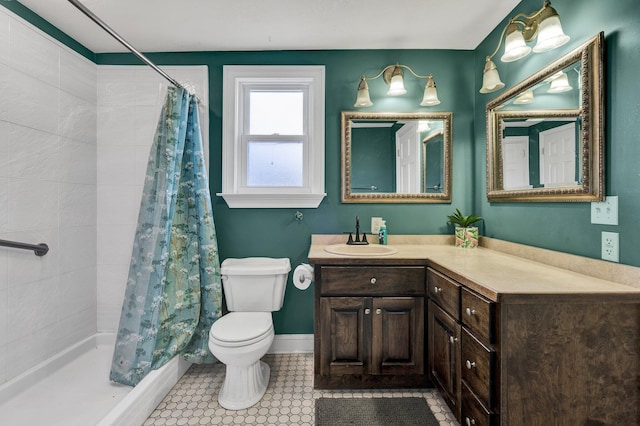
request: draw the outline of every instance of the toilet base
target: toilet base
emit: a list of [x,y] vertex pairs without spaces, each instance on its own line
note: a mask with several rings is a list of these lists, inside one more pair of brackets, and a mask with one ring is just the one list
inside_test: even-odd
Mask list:
[[250,366],[241,367],[230,365],[226,366],[225,380],[219,392],[218,401],[223,408],[231,410],[238,410],[247,408],[252,406],[261,400],[266,391],[270,376],[270,369],[269,365],[259,360]]

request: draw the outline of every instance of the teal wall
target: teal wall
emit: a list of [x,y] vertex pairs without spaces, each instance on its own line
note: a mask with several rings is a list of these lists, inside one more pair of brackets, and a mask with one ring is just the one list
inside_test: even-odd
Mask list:
[[[640,94],[637,72],[640,67],[640,3],[636,0],[618,0],[605,2],[598,0],[553,0],[552,5],[560,15],[565,33],[571,36],[569,43],[557,49],[541,54],[532,53],[524,59],[510,63],[499,62],[500,51],[494,60],[506,89],[491,94],[480,94],[475,90],[475,132],[476,154],[474,158],[475,178],[473,187],[475,212],[484,217],[484,235],[515,242],[596,258],[600,258],[601,231],[620,232],[620,263],[640,266],[640,252],[636,246],[640,233],[634,216],[640,212],[640,144],[637,137],[640,132]],[[590,224],[590,203],[488,203],[486,196],[486,158],[481,154],[485,152],[486,104],[503,91],[582,44],[600,31],[605,33],[605,144],[606,148],[605,167],[605,180],[606,194],[619,196],[619,226]],[[475,50],[475,85],[478,89],[482,83],[482,68],[486,55],[491,54],[497,45],[505,20]],[[541,0],[523,0],[509,17],[518,12],[530,13],[541,7]]]
[[[386,218],[390,234],[441,234],[451,232],[445,217],[455,208],[485,217],[483,233],[487,236],[596,258],[600,257],[600,231],[620,232],[620,262],[640,267],[640,256],[633,243],[640,236],[632,215],[640,209],[640,144],[636,140],[640,130],[640,103],[635,70],[640,69],[640,4],[635,0],[596,1],[553,0],[553,5],[560,13],[565,31],[573,38],[568,44],[551,52],[536,54],[508,65],[496,61],[507,89],[601,31],[606,35],[606,194],[620,196],[620,226],[591,225],[589,203],[488,203],[486,197],[485,105],[499,93],[484,95],[478,93],[485,56],[494,50],[503,25],[498,26],[475,51],[411,50],[222,52],[152,53],[147,55],[159,65],[208,65],[210,73],[210,181],[212,194],[221,191],[222,66],[226,64],[286,64],[326,66],[326,197],[318,209],[301,209],[305,218],[300,223],[293,218],[297,209],[229,209],[223,199],[213,196],[213,206],[222,258],[252,256],[289,257],[293,266],[305,261],[312,234],[339,233],[354,229],[354,216],[359,215],[365,229],[372,215]],[[359,78],[362,74],[373,75],[385,66],[396,62],[407,64],[422,74],[433,73],[442,103],[432,108],[418,107],[422,95],[423,81],[406,76],[407,95],[395,98],[385,97],[386,86],[380,79],[369,83],[373,105],[368,111],[453,111],[453,149],[452,204],[341,204],[340,199],[340,111],[352,110]],[[312,333],[313,292],[296,290],[289,280],[284,309],[274,314],[276,333]],[[130,54],[92,54],[61,33],[51,34],[98,64],[141,64]],[[542,0],[524,0],[513,12],[531,13],[542,5]],[[33,24],[48,26],[37,20]]]

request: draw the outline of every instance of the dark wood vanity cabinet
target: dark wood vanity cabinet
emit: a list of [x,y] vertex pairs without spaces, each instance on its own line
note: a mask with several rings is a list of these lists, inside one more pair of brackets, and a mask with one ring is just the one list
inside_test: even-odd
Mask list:
[[350,266],[332,265],[316,266],[315,271],[316,310],[315,317],[315,388],[328,388],[422,387],[429,383],[425,366],[425,266],[398,266],[366,265]]
[[427,283],[429,300],[428,321],[428,349],[432,380],[440,390],[445,400],[456,417],[462,424],[479,425],[493,424],[497,402],[495,387],[496,364],[495,325],[497,321],[495,303],[488,300],[466,288],[452,279],[433,269],[429,268],[427,272]]

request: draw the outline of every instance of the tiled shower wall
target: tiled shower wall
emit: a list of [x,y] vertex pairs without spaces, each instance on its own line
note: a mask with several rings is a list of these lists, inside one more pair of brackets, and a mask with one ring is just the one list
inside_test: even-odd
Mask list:
[[0,238],[31,243],[47,243],[51,251],[42,258],[26,250],[0,248],[0,385],[96,331],[96,119],[96,65],[60,44],[6,10],[0,7]]
[[[0,385],[10,380],[68,347],[99,331],[115,331],[118,323],[148,154],[166,88],[165,80],[146,66],[99,67],[51,38],[5,9],[0,8],[0,239],[49,244],[50,252],[41,258],[28,251],[0,248]],[[162,67],[173,77],[194,90],[201,100],[201,116],[205,148],[208,144],[208,79],[206,67]]]
[[[113,332],[117,330],[127,277],[144,180],[149,153],[168,83],[159,74],[145,66],[98,66],[97,186],[98,190],[97,231],[97,286],[98,304],[97,329],[101,332]],[[195,93],[201,101],[200,114],[204,146],[208,147],[208,72],[205,66],[181,67],[162,66],[163,70]]]

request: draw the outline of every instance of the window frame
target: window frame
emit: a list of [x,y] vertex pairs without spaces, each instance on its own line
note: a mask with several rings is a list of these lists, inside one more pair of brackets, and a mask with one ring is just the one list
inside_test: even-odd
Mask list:
[[[325,66],[245,66],[229,65],[223,67],[223,129],[222,152],[222,192],[217,194],[225,199],[230,208],[317,208],[326,194],[324,190],[325,100]],[[303,183],[302,187],[268,186],[246,186],[247,151],[248,135],[244,134],[246,123],[245,117],[248,112],[248,95],[251,89],[274,90],[305,89],[304,120],[305,138],[301,139],[303,143]],[[278,135],[279,139],[289,139],[292,135]],[[262,135],[261,140],[268,140],[270,135]]]

